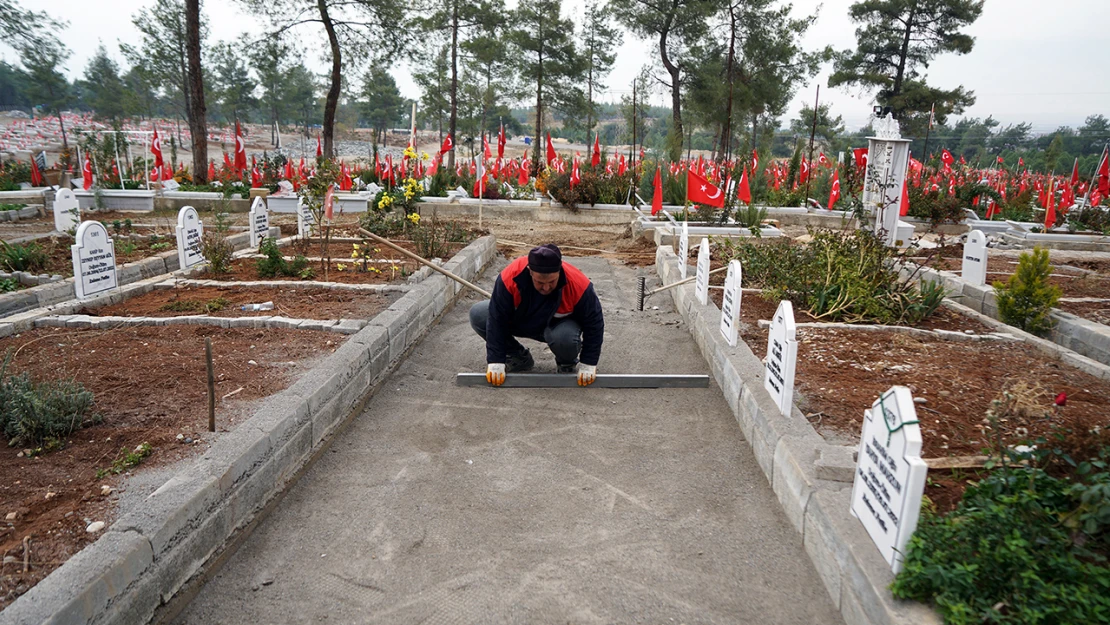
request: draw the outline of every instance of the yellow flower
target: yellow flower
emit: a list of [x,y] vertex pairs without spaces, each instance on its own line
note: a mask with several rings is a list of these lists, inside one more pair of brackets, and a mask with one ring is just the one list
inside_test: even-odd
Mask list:
[[369,270],[375,273],[381,274],[381,270],[379,268],[375,267],[370,267]]
[[408,216],[408,220],[414,225],[418,225],[420,221],[420,215],[417,213],[413,213]]
[[421,155],[421,160],[428,160],[430,157],[428,153],[426,152],[422,152]]
[[403,156],[407,158],[416,158],[416,153],[410,145],[404,149]]
[[359,257],[359,253],[357,250],[353,250],[351,254],[351,258],[357,258]]
[[353,243],[353,248],[354,250],[358,250],[360,247],[361,246],[357,243]]
[[337,269],[340,271],[344,271],[346,269],[346,265],[341,263],[338,263],[337,265]]
[[405,193],[404,193],[406,201],[407,200],[411,200],[414,195],[414,193],[410,190],[406,189]]
[[394,265],[390,268],[394,271],[399,271],[401,267]]

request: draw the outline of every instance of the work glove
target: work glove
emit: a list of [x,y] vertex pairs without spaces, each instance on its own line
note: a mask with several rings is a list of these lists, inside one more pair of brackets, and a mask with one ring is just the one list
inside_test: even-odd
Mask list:
[[506,370],[506,365],[503,363],[489,363],[487,367],[486,379],[489,384],[495,386],[499,386],[503,384],[505,380]]
[[588,365],[579,363],[578,368],[578,375],[577,382],[579,386],[587,386],[593,383],[596,377],[596,365]]

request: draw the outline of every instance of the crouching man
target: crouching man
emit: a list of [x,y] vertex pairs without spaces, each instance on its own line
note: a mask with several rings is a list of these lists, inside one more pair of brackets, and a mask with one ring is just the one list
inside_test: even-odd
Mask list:
[[486,341],[487,382],[498,387],[504,382],[506,373],[530,371],[535,364],[531,353],[516,338],[523,337],[546,343],[554,355],[560,373],[577,373],[579,386],[586,386],[594,382],[603,339],[604,325],[602,307],[591,282],[580,270],[563,261],[559,248],[551,243],[532,249],[528,255],[514,260],[496,279],[491,300],[475,303],[469,311],[471,327]]

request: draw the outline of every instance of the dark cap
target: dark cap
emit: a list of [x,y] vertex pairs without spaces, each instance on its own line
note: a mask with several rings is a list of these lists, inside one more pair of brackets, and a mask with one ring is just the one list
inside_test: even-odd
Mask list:
[[532,249],[529,253],[528,258],[528,266],[531,271],[535,273],[554,273],[559,272],[562,268],[562,259],[560,250],[555,244],[546,244]]

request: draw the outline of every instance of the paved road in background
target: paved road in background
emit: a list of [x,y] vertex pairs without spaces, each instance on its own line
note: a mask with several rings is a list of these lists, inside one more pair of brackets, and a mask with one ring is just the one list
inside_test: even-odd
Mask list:
[[[456,388],[455,373],[484,371],[484,346],[468,325],[469,298],[449,312],[392,375],[364,411],[290,491],[276,511],[260,525],[178,618],[179,623],[261,624],[276,623],[668,623],[836,624],[843,623],[768,485],[716,385],[696,390],[514,389]],[[708,373],[708,368],[666,296],[651,298],[660,311],[635,312],[635,270],[598,259],[570,259],[593,279],[606,311],[606,336],[599,373]],[[555,362],[545,347],[530,343],[539,371],[554,371]],[[491,269],[482,281],[488,289],[495,274]]]

